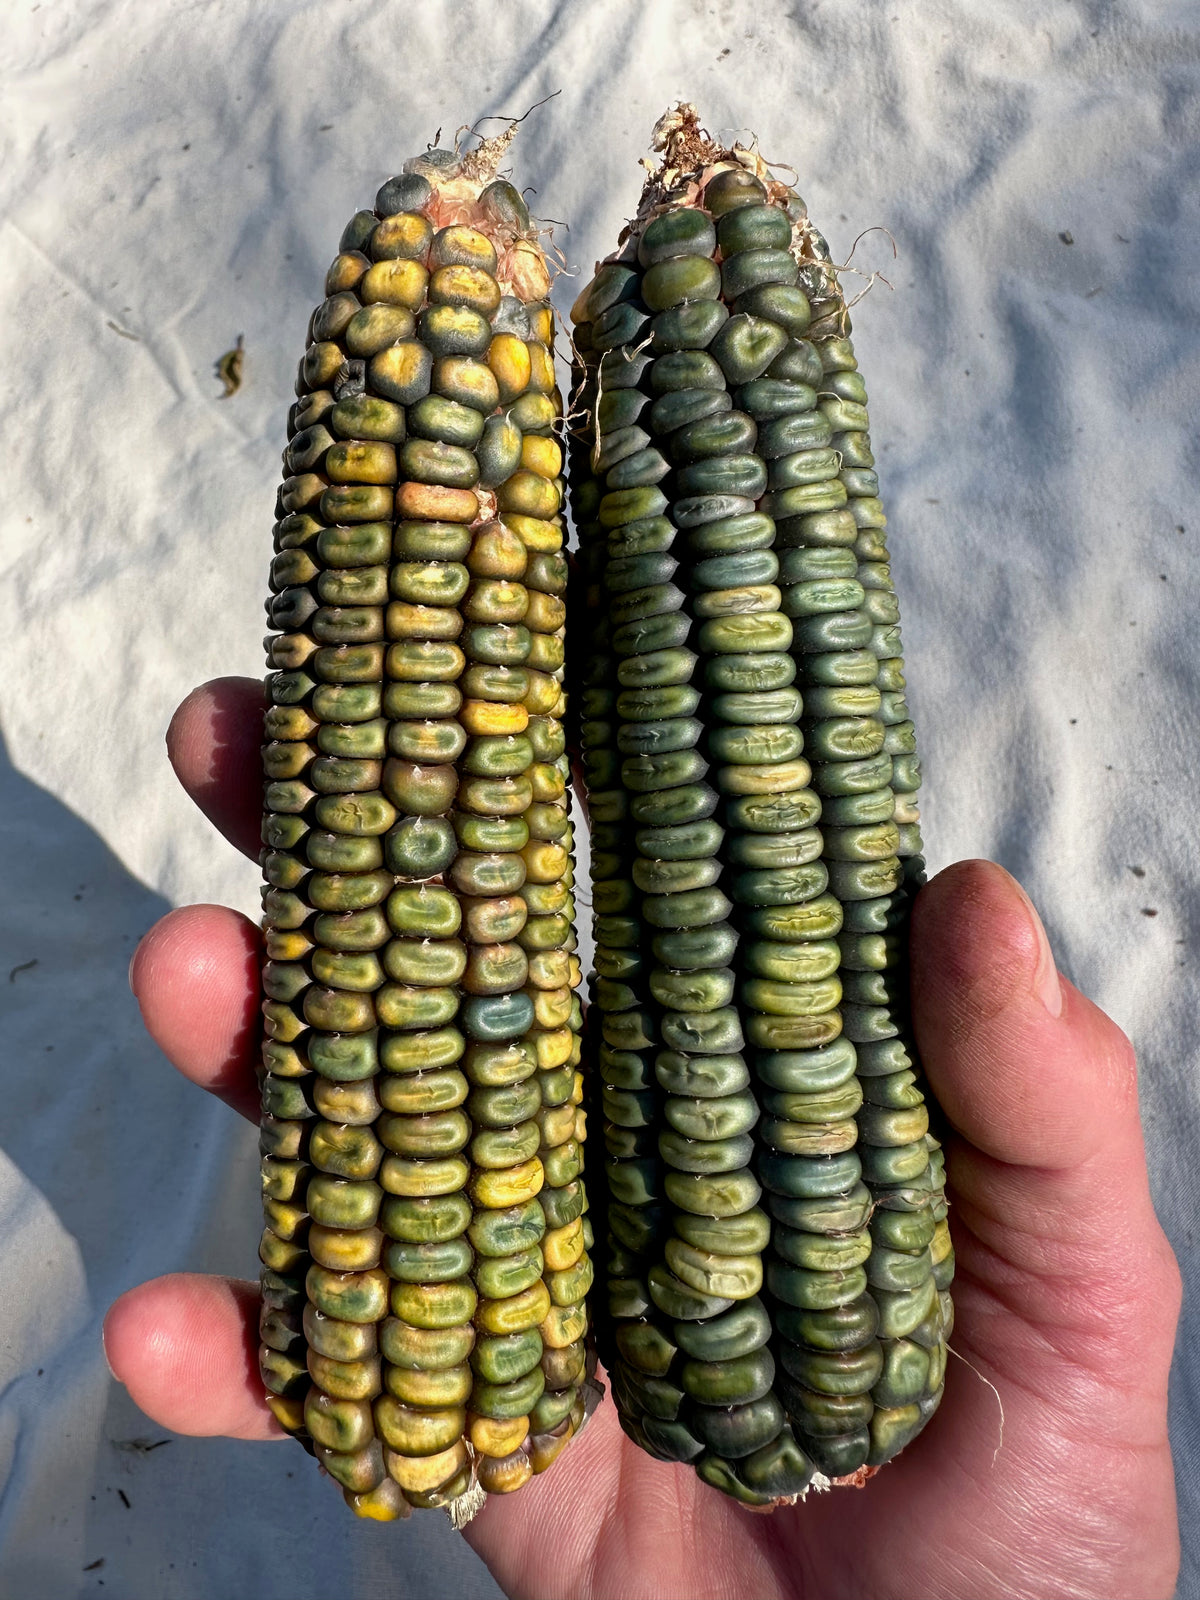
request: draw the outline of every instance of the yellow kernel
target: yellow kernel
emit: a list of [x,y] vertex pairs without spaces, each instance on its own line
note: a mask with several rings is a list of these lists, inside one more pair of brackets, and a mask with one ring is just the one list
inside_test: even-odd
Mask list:
[[331,296],[354,288],[368,269],[370,264],[366,257],[360,252],[345,252],[338,255],[330,265],[325,282],[326,295]]
[[739,795],[781,793],[807,787],[812,775],[810,764],[803,757],[771,764],[731,764],[721,769],[720,779],[725,794]]
[[458,264],[453,264],[437,268],[430,279],[428,293],[431,302],[471,308],[490,318],[499,306],[501,295],[500,288],[491,274],[479,268]]
[[267,1226],[261,1235],[259,1249],[259,1259],[270,1269],[284,1275],[292,1275],[303,1272],[310,1258],[304,1245],[283,1240]]
[[300,364],[300,379],[305,389],[314,390],[326,388],[338,374],[344,358],[340,345],[333,341],[319,341],[309,346]]
[[532,1041],[538,1068],[545,1071],[566,1064],[570,1057],[572,1036],[570,1029],[564,1026],[535,1033],[532,1037]]
[[[387,1446],[405,1456],[434,1457],[464,1444],[462,1436],[466,1425],[466,1410],[461,1407],[438,1409],[419,1409],[406,1406],[389,1395],[383,1395],[374,1402],[375,1428]],[[435,1480],[433,1486],[446,1480],[444,1475]]]
[[541,1191],[544,1180],[544,1171],[540,1159],[536,1156],[512,1168],[496,1170],[476,1169],[470,1183],[470,1194],[476,1203],[489,1209],[505,1209],[532,1200]]
[[429,361],[428,351],[416,340],[409,340],[385,348],[370,359],[369,371],[372,382],[385,394],[404,393],[420,385]]
[[537,1435],[530,1441],[529,1457],[532,1474],[538,1474],[548,1469],[554,1462],[570,1440],[573,1431],[568,1418],[551,1432]]
[[565,642],[563,633],[533,632],[527,665],[530,669],[552,675],[562,669],[565,663]]
[[537,392],[549,394],[555,389],[555,380],[553,358],[547,344],[540,342],[531,342],[528,347],[531,361],[531,375],[529,387]]
[[402,601],[391,601],[385,612],[387,637],[392,640],[414,639],[421,640],[452,640],[462,633],[463,621],[461,614],[454,608],[447,606],[434,606]]
[[[287,1397],[270,1394],[266,1395],[266,1403],[282,1427],[291,1431],[297,1431],[304,1428],[305,1397]],[[545,1296],[549,1302],[548,1290]]]
[[389,1450],[385,1451],[385,1462],[390,1476],[403,1489],[422,1491],[434,1490],[454,1476],[467,1464],[469,1457],[465,1439],[459,1439],[448,1448],[432,1455],[415,1457]]
[[464,1364],[456,1367],[431,1371],[390,1365],[385,1368],[387,1388],[394,1397],[407,1404],[425,1407],[442,1407],[464,1404],[470,1396],[472,1381],[471,1368]]
[[561,471],[563,458],[561,447],[554,438],[531,434],[523,437],[521,462],[523,467],[544,478],[556,478]]
[[569,851],[553,841],[531,840],[520,852],[526,864],[527,882],[546,884],[558,882],[569,865]]
[[408,1197],[425,1197],[454,1193],[463,1188],[470,1170],[470,1164],[465,1158],[456,1155],[443,1158],[407,1159],[393,1154],[386,1157],[380,1169],[379,1182],[388,1193]]
[[566,987],[555,990],[534,990],[530,997],[533,1001],[535,1018],[538,1026],[549,1029],[555,1029],[565,1024],[569,1018],[573,999],[572,991]]
[[383,1522],[407,1518],[412,1512],[399,1487],[389,1477],[385,1477],[373,1490],[357,1493],[344,1489],[344,1498],[357,1517]]
[[477,578],[469,587],[461,603],[461,609],[464,616],[472,621],[493,624],[517,623],[523,620],[528,607],[528,592],[523,584],[507,579]]
[[504,522],[521,540],[527,551],[535,553],[555,553],[563,547],[563,531],[560,519],[548,519],[536,516],[526,516],[517,511],[509,511],[504,518]]
[[321,726],[307,709],[301,706],[272,706],[267,712],[264,721],[264,734],[269,739],[294,740],[305,740]]
[[554,335],[554,315],[552,307],[547,305],[536,307],[530,307],[529,312],[531,328],[535,339],[548,347],[552,346]]
[[277,1237],[289,1242],[301,1236],[306,1232],[308,1224],[308,1213],[304,1207],[287,1202],[266,1198],[263,1204],[264,1218]]
[[561,697],[561,688],[557,680],[549,674],[535,670],[528,669],[528,687],[522,702],[531,714],[553,714],[554,709]]
[[273,928],[267,930],[265,936],[265,948],[268,958],[275,961],[291,962],[301,960],[312,947],[312,941],[301,931],[278,930]]
[[422,1330],[455,1328],[469,1321],[474,1315],[477,1303],[477,1293],[469,1278],[427,1284],[393,1283],[390,1292],[390,1307],[393,1314],[402,1321]]
[[313,1223],[309,1233],[309,1250],[319,1265],[341,1272],[357,1272],[378,1267],[383,1237],[377,1228],[340,1229],[323,1226]]
[[427,249],[433,230],[429,220],[421,213],[403,212],[381,219],[371,236],[369,246],[375,261],[400,257],[415,259],[423,255]]
[[485,1299],[480,1301],[475,1316],[476,1325],[487,1334],[504,1335],[523,1332],[540,1325],[550,1313],[552,1305],[548,1289],[539,1278],[533,1285],[517,1294],[499,1300]]
[[570,971],[570,959],[568,953],[560,948],[534,952],[529,958],[529,981],[538,988],[558,988],[568,982]]
[[586,1301],[566,1306],[552,1305],[539,1328],[544,1346],[553,1349],[564,1349],[581,1339],[587,1331],[588,1317]]
[[523,732],[528,725],[529,714],[523,704],[471,700],[464,703],[460,711],[459,720],[467,733],[482,736],[515,734]]
[[524,623],[533,631],[552,634],[563,628],[566,618],[566,608],[562,599],[539,590],[531,590]]
[[473,576],[488,578],[502,578],[519,580],[525,573],[528,562],[528,550],[516,532],[502,523],[493,521],[482,525],[475,534],[465,563]]
[[546,1267],[555,1270],[562,1269],[574,1265],[581,1257],[585,1249],[582,1218],[576,1218],[572,1223],[549,1231],[543,1236],[542,1245]]
[[487,362],[499,385],[501,402],[507,403],[522,394],[530,386],[531,364],[528,348],[523,340],[513,333],[500,333],[493,337],[488,349]]
[[[566,782],[564,774],[556,767],[549,763],[535,763],[529,770],[528,775],[532,784],[534,800],[545,802],[559,800],[565,795]],[[527,696],[525,703],[530,710],[535,709]]]
[[442,229],[434,238],[432,249],[432,259],[439,264],[452,261],[463,262],[491,273],[496,270],[497,261],[495,248],[485,234],[465,224],[455,224]]
[[434,364],[432,380],[433,393],[445,395],[461,403],[475,406],[486,413],[492,410],[499,402],[499,391],[496,379],[487,364],[464,356],[448,356],[438,359]]
[[522,1445],[529,1432],[529,1420],[527,1416],[504,1420],[473,1416],[469,1420],[469,1442],[480,1454],[495,1457],[507,1456]]
[[400,305],[414,311],[420,307],[424,298],[429,275],[425,267],[416,261],[407,259],[389,259],[374,263],[359,281],[358,292],[364,304],[380,302]]
[[502,1458],[481,1455],[476,1464],[476,1473],[480,1487],[490,1494],[510,1493],[520,1489],[533,1474],[533,1463],[521,1448]]
[[575,1133],[577,1117],[576,1107],[568,1101],[562,1105],[542,1108],[537,1115],[541,1130],[543,1148],[551,1149],[563,1144],[576,1137]]
[[397,481],[397,466],[393,445],[385,443],[344,442],[335,445],[326,452],[325,469],[331,481],[345,483],[391,484]]
[[523,468],[514,473],[496,490],[497,504],[502,514],[508,512],[541,520],[550,519],[558,513],[562,500],[561,489],[557,482]]

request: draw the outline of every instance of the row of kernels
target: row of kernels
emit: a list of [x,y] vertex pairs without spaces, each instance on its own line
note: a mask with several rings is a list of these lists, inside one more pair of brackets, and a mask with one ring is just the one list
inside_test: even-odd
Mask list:
[[[795,1419],[815,1426],[813,1404],[804,1397],[832,1382],[860,1389],[873,1370],[877,1316],[861,1268],[870,1246],[862,1230],[871,1197],[859,1181],[855,1115],[863,1097],[854,1077],[855,1055],[847,1040],[795,1039],[799,1049],[758,1056],[755,1071],[771,1092],[764,1095],[763,1141],[776,1149],[760,1170],[770,1189],[774,1225],[768,1283],[782,1304],[778,1319],[784,1337],[782,1393]],[[838,516],[845,489],[831,485],[840,463],[830,446],[832,423],[813,405],[823,377],[818,353],[810,343],[797,350],[791,384],[763,385],[745,401],[760,417],[764,452],[772,456],[770,507],[779,524],[780,584],[801,645],[811,643],[809,618],[856,606],[861,598],[853,556],[841,546],[853,537],[853,523]],[[839,989],[836,937],[843,921],[833,866],[822,847],[823,875],[835,891],[794,910],[794,931],[807,941],[780,949],[802,956],[794,972]],[[855,690],[837,688],[873,677],[868,659],[861,670],[844,654],[828,656],[829,672],[818,674],[816,687],[802,674],[808,756],[817,762],[845,752],[833,748],[827,717],[850,710]],[[761,987],[784,975],[769,947],[751,946],[747,960],[762,973]],[[832,1377],[819,1371],[822,1348],[843,1351],[867,1349],[869,1356],[837,1356]],[[822,899],[831,908],[828,917],[820,914]],[[823,823],[832,803],[825,798]]]
[[[593,991],[604,1017],[599,1052],[606,1166],[608,1177],[607,1295],[610,1315],[618,1321],[643,1315],[648,1308],[644,1278],[661,1192],[661,1164],[651,1135],[647,1137],[638,1105],[645,1091],[654,1089],[649,1042],[630,1023],[608,1015],[614,1002],[640,1006],[647,998],[644,960],[637,948],[641,928],[633,916],[629,829],[624,793],[615,774],[615,753],[608,728],[590,728],[584,754],[592,811],[591,866],[596,952]],[[593,587],[582,595],[581,616],[588,635],[582,701],[585,718],[608,709],[615,690],[615,661],[610,653],[611,625],[599,595],[606,531],[593,521],[579,526],[584,581]]]
[[[709,732],[709,753],[720,762],[716,783],[726,794],[726,854],[731,864],[730,891],[736,900],[771,903],[779,891],[795,894],[793,869],[816,854],[800,834],[800,858],[792,841],[756,836],[745,808],[806,805],[807,766],[797,762],[802,745],[786,714],[770,719],[760,714],[773,708],[767,696],[790,683],[775,684],[761,646],[771,643],[778,611],[777,560],[767,545],[774,528],[763,514],[720,498],[707,506],[698,491],[757,494],[763,485],[761,462],[747,456],[755,441],[755,423],[744,413],[716,407],[697,417],[708,391],[700,389],[695,400],[659,421],[678,424],[670,438],[676,460],[704,462],[699,472],[690,466],[676,479],[679,489],[692,492],[686,511],[693,558],[684,581],[698,596],[692,608],[703,624],[698,641],[716,681],[708,683],[729,727]],[[674,1277],[708,1303],[695,1306],[701,1328],[719,1325],[731,1302],[747,1301],[762,1283],[762,1254],[772,1225],[756,1203],[760,1191],[748,1168],[758,1110],[741,1053],[676,1058],[687,1067],[685,1085],[704,1089],[703,1096],[671,1097],[666,1104],[668,1151],[692,1181],[686,1202],[719,1215],[699,1216],[677,1208],[665,1256]],[[694,1398],[735,1408],[719,1426],[703,1407],[687,1412],[692,1434],[716,1456],[766,1448],[783,1435],[782,1414],[772,1394],[774,1363],[751,1350],[716,1344],[719,1353],[690,1384]],[[734,972],[711,966],[674,987],[694,1007],[685,1024],[699,1049],[737,1051],[743,1042],[732,1007],[716,1016],[694,1014],[698,999],[719,1013]],[[720,375],[691,355],[695,376],[715,385]],[[739,996],[752,1013],[768,996],[750,992],[752,979]],[[752,1029],[772,1022],[755,1014],[746,1018]],[[737,666],[724,667],[735,640]]]
[[[597,915],[596,996],[604,1015],[600,1048],[609,1186],[609,1304],[621,1327],[652,1312],[645,1275],[657,1251],[662,1223],[662,1180],[665,1166],[658,1151],[656,1133],[662,1098],[651,1070],[656,1044],[655,1009],[650,1000],[645,959],[636,947],[640,941],[632,867],[636,853],[619,755],[614,736],[613,705],[620,692],[616,659],[610,655],[612,623],[631,619],[605,605],[603,589],[624,593],[654,578],[669,580],[674,564],[669,556],[647,562],[644,552],[667,548],[675,532],[660,514],[657,500],[633,509],[647,512],[609,531],[593,524],[592,592],[585,597],[588,618],[602,624],[594,648],[609,661],[605,688],[596,682],[595,670],[588,672],[591,724],[585,727],[585,760],[595,819],[593,826],[593,895]],[[635,488],[660,478],[668,465],[652,452],[632,453],[627,430],[624,443],[607,428],[593,459],[608,481],[597,486],[596,503],[602,503],[600,489]],[[637,391],[621,390],[620,400],[644,407],[648,399]],[[615,1381],[621,1378],[623,1359],[610,1353]],[[610,539],[618,545],[614,561],[603,547]],[[647,1325],[636,1320],[626,1325],[637,1329]],[[643,434],[632,448],[649,442]]]
[[[628,692],[619,711],[615,699],[603,708],[616,720],[616,743],[626,756],[647,758],[639,763],[628,761],[619,767],[619,780],[628,793],[656,797],[661,814],[642,819],[660,823],[659,828],[641,829],[630,875],[635,886],[653,897],[642,906],[647,916],[664,923],[666,940],[683,936],[713,932],[706,914],[728,908],[727,900],[705,905],[696,893],[711,890],[716,882],[711,857],[706,861],[696,839],[677,837],[682,830],[702,828],[712,813],[700,763],[686,758],[694,751],[696,724],[689,725],[693,693],[686,682],[694,658],[682,652],[683,637],[671,637],[670,623],[656,638],[652,619],[681,611],[684,597],[670,581],[675,571],[674,557],[656,553],[665,548],[651,537],[634,543],[629,555],[619,554],[606,566],[605,579],[612,594],[620,597],[609,608],[618,627],[650,621],[642,640],[620,638],[619,643],[657,644],[661,656],[675,649],[686,672],[685,682],[673,686],[657,684]],[[627,1310],[642,1313],[642,1320],[628,1322],[617,1331],[620,1356],[614,1366],[614,1379],[628,1402],[631,1388],[653,1382],[657,1436],[650,1442],[681,1459],[697,1453],[701,1447],[685,1429],[681,1434],[672,1422],[684,1393],[666,1382],[658,1368],[647,1378],[638,1376],[637,1367],[646,1365],[644,1350],[651,1348],[650,1366],[659,1360],[664,1338],[659,1318],[675,1312],[691,1318],[729,1303],[706,1293],[714,1284],[713,1252],[696,1245],[697,1238],[709,1245],[722,1228],[695,1216],[692,1228],[684,1219],[672,1240],[650,1237],[644,1242],[667,1252],[667,1262],[656,1261],[645,1276],[640,1306],[629,1293],[635,1280],[621,1278]],[[605,1106],[625,1124],[656,1123],[660,1109],[670,1118],[673,1109],[684,1128],[666,1128],[656,1140],[660,1156],[690,1168],[694,1165],[687,1152],[706,1142],[689,1139],[688,1133],[714,1134],[721,1130],[695,1113],[695,1097],[669,1096],[656,1107],[654,1094],[644,1090],[609,1091]],[[714,978],[711,968],[697,981],[684,972],[661,966],[649,973],[650,992],[663,1009],[660,1018],[665,1037],[676,1015],[682,1031],[673,1042],[692,1043],[691,1033],[698,1018],[694,1002],[727,1001],[730,996],[708,994]],[[663,507],[645,495],[627,494],[615,500],[606,496],[600,503],[617,535],[629,525],[650,530]],[[661,475],[645,440],[631,439],[629,433],[609,453],[619,458],[610,469],[606,487],[612,490],[635,486],[620,483],[622,461],[643,465],[646,476]],[[651,1016],[642,1009],[604,1018],[604,1038],[647,1047],[653,1041],[645,1032]],[[670,1049],[657,1052],[660,1082],[668,1059],[676,1061],[675,1076],[668,1074],[665,1085],[678,1090],[689,1073],[689,1062],[712,1058],[690,1058]],[[709,1153],[698,1171],[673,1171],[668,1178],[713,1183],[709,1174],[724,1153],[709,1143]],[[629,983],[611,983],[603,995],[618,1011],[631,997]],[[720,1287],[728,1287],[740,1264],[727,1257],[728,1267]],[[627,1270],[637,1259],[618,1249],[617,1264]],[[671,1268],[678,1266],[696,1281],[690,1285]],[[750,1286],[739,1276],[736,1291],[746,1293]],[[673,959],[686,958],[682,949],[668,952]],[[682,920],[674,916],[673,904],[683,910]],[[633,660],[650,652],[632,650]],[[604,465],[605,442],[602,438],[600,463]],[[667,843],[667,851],[660,855],[658,843]],[[670,762],[671,755],[683,755],[683,761]],[[629,453],[633,443],[642,446],[637,453]],[[627,1414],[626,1426],[637,1429]],[[725,1042],[740,1045],[740,1037]],[[644,1298],[648,1291],[653,1309]],[[741,1399],[737,1390],[729,1398]],[[689,906],[685,896],[697,901]]]
[[[883,693],[894,694],[894,668],[879,685],[878,657],[896,658],[895,605],[880,549],[859,550],[863,527],[882,526],[873,476],[845,458],[840,476],[854,513],[824,506],[797,524],[784,563],[796,586],[792,612],[803,621],[804,697],[811,743],[829,765],[819,770],[824,799],[823,831],[832,889],[845,904],[840,945],[847,1034],[858,1043],[857,1078],[847,1080],[841,1093],[861,1103],[871,1064],[868,1055],[896,1031],[886,1018],[902,1000],[903,973],[895,967],[897,944],[886,932],[899,881],[892,764],[874,773],[875,758],[911,755],[911,728],[888,733],[902,718],[881,716]],[[888,1113],[868,1104],[857,1111],[859,1168],[870,1188],[856,1184],[822,1221],[840,1225],[832,1257],[818,1234],[776,1235],[776,1250],[787,1260],[847,1268],[852,1259],[857,1300],[847,1303],[841,1355],[821,1350],[828,1331],[804,1321],[793,1327],[800,1341],[784,1351],[790,1409],[820,1442],[816,1454],[827,1470],[848,1471],[865,1459],[886,1460],[922,1422],[944,1371],[944,1350],[930,1363],[916,1342],[897,1337],[930,1312],[932,1284],[921,1246],[935,1226],[929,1207],[899,1215],[861,1205],[886,1203],[886,1186],[919,1183],[927,1118],[909,1072],[885,1076]],[[822,378],[822,413],[845,437],[866,431],[865,390],[846,362],[852,360],[842,335],[817,344],[827,369]],[[785,1287],[800,1298],[804,1283],[787,1274]]]

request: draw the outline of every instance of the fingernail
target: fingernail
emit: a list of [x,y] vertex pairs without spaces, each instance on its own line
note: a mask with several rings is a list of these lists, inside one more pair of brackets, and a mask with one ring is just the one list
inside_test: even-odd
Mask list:
[[1038,958],[1032,982],[1033,993],[1053,1018],[1058,1018],[1062,1013],[1063,999],[1055,961],[1044,926],[1032,902],[1022,888],[1021,893],[1026,905],[1038,947]]
[[121,1382],[112,1365],[107,1353],[106,1336],[106,1330],[102,1322],[101,1335],[102,1351],[106,1365],[114,1381]]
[[130,990],[134,997],[137,998],[137,992],[134,981],[134,971],[137,958],[137,953],[136,949],[129,963],[128,974],[128,982]]

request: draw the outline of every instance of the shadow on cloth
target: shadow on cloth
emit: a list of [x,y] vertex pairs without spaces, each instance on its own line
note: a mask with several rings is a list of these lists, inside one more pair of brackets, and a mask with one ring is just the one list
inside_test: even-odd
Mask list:
[[170,906],[128,872],[100,837],[62,802],[15,770],[0,735],[0,1001],[4,1062],[0,1126],[0,1592],[66,1600],[99,1584],[131,1599],[252,1593],[260,1600],[385,1592],[397,1596],[452,1592],[468,1600],[499,1595],[481,1564],[441,1517],[421,1516],[396,1527],[366,1526],[350,1516],[334,1488],[295,1447],[173,1437],[141,1414],[105,1368],[99,1333],[104,1311],[121,1291],[146,1278],[180,1268],[254,1276],[257,1265],[257,1157],[253,1127],[176,1075],[145,1033],[126,977],[137,941]]

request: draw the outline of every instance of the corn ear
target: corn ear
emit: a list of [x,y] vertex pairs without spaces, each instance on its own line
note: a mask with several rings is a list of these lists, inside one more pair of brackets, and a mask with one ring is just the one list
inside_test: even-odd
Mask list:
[[434,150],[408,163],[347,226],[311,324],[290,417],[271,574],[265,738],[263,1039],[261,1145],[263,1190],[261,1372],[273,1414],[315,1455],[359,1515],[389,1521],[416,1506],[447,1506],[460,1522],[490,1493],[511,1492],[548,1467],[582,1422],[593,1364],[586,1306],[592,1237],[582,1176],[579,971],[573,928],[573,842],[566,795],[562,486],[548,265],[521,195],[494,174],[515,129],[467,154]]
[[581,552],[573,640],[578,651],[579,725],[591,818],[595,956],[591,1042],[601,1081],[607,1226],[600,1244],[608,1292],[603,1349],[625,1432],[660,1459],[693,1462],[702,1479],[748,1505],[773,1505],[826,1480],[860,1482],[921,1430],[941,1398],[952,1312],[943,1168],[909,1024],[905,962],[908,909],[923,876],[916,796],[919,779],[863,384],[836,269],[801,200],[749,149],[722,149],[702,134],[693,107],[678,107],[656,129],[662,165],[649,178],[637,218],[574,305],[577,382],[571,492]]

